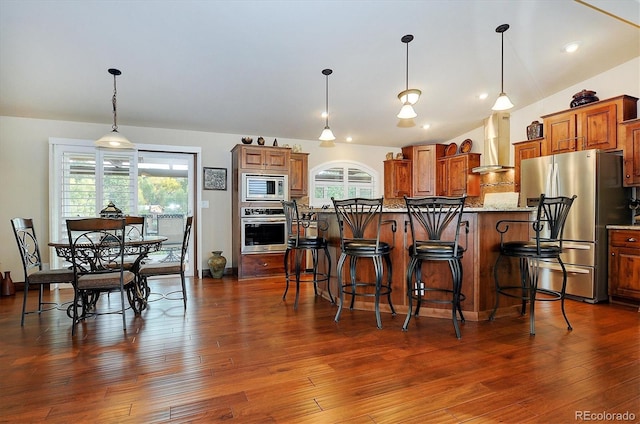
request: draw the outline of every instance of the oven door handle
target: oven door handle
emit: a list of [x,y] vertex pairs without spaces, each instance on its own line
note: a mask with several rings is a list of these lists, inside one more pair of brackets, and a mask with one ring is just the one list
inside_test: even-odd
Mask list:
[[251,224],[252,223],[262,223],[273,222],[277,223],[286,221],[284,217],[279,218],[275,217],[265,217],[261,218],[241,218],[243,223]]

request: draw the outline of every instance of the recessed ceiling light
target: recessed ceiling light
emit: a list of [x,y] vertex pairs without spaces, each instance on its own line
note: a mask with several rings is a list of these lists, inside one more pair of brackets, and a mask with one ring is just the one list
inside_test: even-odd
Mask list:
[[488,98],[488,93],[482,93],[478,95],[478,97],[480,100],[484,100]]
[[426,130],[430,128],[430,124],[426,124],[422,125],[422,128]]
[[563,50],[567,53],[572,53],[578,50],[580,46],[580,43],[578,42],[571,42],[573,43],[566,44],[563,48]]
[[346,141],[348,142],[352,142],[353,140],[354,139],[350,136],[348,136],[347,138],[346,136]]

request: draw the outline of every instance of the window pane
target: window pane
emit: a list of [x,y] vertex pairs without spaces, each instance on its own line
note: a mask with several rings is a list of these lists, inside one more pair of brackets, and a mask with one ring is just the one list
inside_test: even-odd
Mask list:
[[315,177],[316,181],[323,181],[340,182],[344,181],[344,168],[340,167],[341,168],[334,168],[336,167],[320,171]]

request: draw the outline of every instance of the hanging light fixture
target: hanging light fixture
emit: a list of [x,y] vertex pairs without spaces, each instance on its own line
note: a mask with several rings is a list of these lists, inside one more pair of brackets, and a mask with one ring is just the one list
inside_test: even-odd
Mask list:
[[95,146],[100,147],[123,149],[134,149],[136,146],[118,132],[117,119],[117,103],[116,96],[117,92],[116,83],[116,77],[121,74],[121,70],[110,68],[112,69],[108,69],[109,74],[113,75],[114,81],[114,90],[112,99],[113,111],[113,120],[112,131],[99,139],[95,142]]
[[409,34],[402,37],[401,41],[406,44],[406,89],[398,94],[399,99],[403,105],[397,117],[401,119],[414,119],[417,115],[412,106],[418,101],[421,94],[421,91],[417,89],[409,89],[408,82],[409,53],[408,52],[410,42],[415,38]]
[[320,147],[334,147],[335,145],[334,141],[335,137],[330,128],[328,123],[329,119],[328,98],[328,77],[334,72],[330,69],[325,69],[321,71],[326,78],[326,98],[325,121],[325,126],[319,138],[321,140]]
[[491,110],[500,111],[511,109],[514,106],[504,91],[504,33],[510,28],[509,24],[503,24],[496,27],[496,32],[501,34],[502,43],[501,44],[501,90],[500,94]]

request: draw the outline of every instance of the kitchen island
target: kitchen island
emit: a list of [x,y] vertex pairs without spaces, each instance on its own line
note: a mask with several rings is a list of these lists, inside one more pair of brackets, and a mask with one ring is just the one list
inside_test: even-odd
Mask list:
[[[499,252],[500,236],[496,229],[496,223],[503,219],[527,220],[533,208],[496,209],[482,208],[466,208],[462,220],[468,222],[469,234],[461,230],[460,245],[467,247],[462,261],[463,271],[462,293],[467,297],[461,304],[465,319],[472,321],[488,320],[495,303],[494,266]],[[384,209],[383,220],[395,222],[395,225],[383,225],[381,240],[392,244],[392,301],[397,314],[406,314],[408,307],[406,292],[406,271],[409,261],[408,248],[411,243],[411,231],[406,208]],[[332,256],[331,291],[335,296],[338,292],[336,264],[340,255],[340,234],[335,213],[331,210],[323,210],[318,213],[320,219],[326,219],[330,225],[326,235]],[[447,263],[430,263],[423,264],[422,280],[429,280],[431,287],[451,288],[451,274]],[[450,305],[431,303],[424,303],[420,310],[420,316],[451,318]],[[496,317],[520,314],[520,300],[502,297]],[[505,260],[500,263],[499,273],[502,280],[519,279],[518,262]],[[372,264],[370,260],[363,259],[358,262],[357,281],[374,281]],[[529,238],[527,225],[515,225],[508,231],[509,240],[525,240]],[[373,310],[373,298],[356,298],[354,309]],[[386,299],[382,298],[380,302],[381,312],[391,312]],[[348,276],[348,263],[345,263],[343,275]],[[325,289],[321,294],[328,299],[328,294]]]

